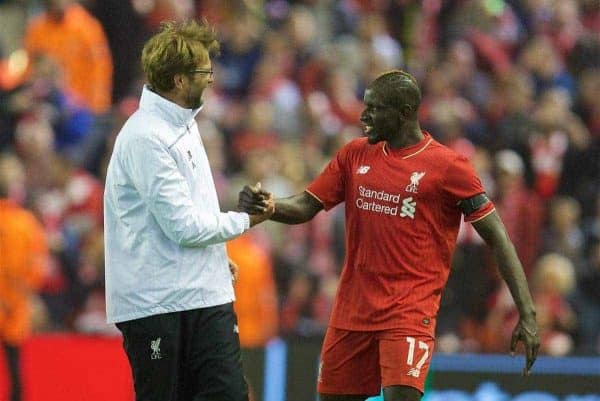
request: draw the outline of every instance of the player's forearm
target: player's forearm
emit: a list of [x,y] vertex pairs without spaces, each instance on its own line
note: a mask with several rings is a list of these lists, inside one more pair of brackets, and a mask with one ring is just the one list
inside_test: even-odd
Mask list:
[[502,277],[507,284],[517,307],[522,318],[526,319],[535,317],[535,308],[522,267],[513,244],[510,240],[506,231],[497,213],[494,212],[482,219],[473,223],[473,225],[477,231],[486,242],[492,251]]
[[293,200],[293,196],[289,198],[277,199],[275,201],[275,212],[271,218],[271,220],[287,224],[300,224],[309,221],[313,216],[299,204]]
[[507,284],[517,307],[522,318],[535,318],[535,307],[529,290],[524,272],[513,245],[508,239],[506,242],[493,249],[494,254],[501,276]]
[[309,199],[310,195],[303,193],[286,198],[276,199],[275,202],[275,212],[271,218],[271,220],[287,224],[300,224],[311,220],[318,211],[322,209],[322,206],[318,205],[316,200],[312,199]]

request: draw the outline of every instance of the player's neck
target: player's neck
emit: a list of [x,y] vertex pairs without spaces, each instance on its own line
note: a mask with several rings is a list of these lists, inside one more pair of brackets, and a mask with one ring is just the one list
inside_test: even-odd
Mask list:
[[392,149],[399,149],[407,147],[415,144],[419,142],[424,139],[424,135],[417,121],[409,126],[403,127],[397,135],[389,140],[387,144]]

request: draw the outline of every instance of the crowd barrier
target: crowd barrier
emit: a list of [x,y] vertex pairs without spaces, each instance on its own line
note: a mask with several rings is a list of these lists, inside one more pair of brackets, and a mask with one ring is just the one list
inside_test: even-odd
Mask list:
[[[432,361],[432,368],[427,380],[427,391],[423,401],[600,401],[600,357],[539,358],[530,377],[525,378],[520,375],[525,358],[499,355],[448,355],[436,354]],[[132,381],[127,360],[122,348],[121,339],[67,334],[35,336],[23,345],[21,356],[24,401],[133,401]],[[316,401],[315,386],[321,340],[284,340],[276,339],[265,348],[243,349],[244,367],[256,401]],[[0,401],[8,400],[8,380],[3,356],[0,351]]]

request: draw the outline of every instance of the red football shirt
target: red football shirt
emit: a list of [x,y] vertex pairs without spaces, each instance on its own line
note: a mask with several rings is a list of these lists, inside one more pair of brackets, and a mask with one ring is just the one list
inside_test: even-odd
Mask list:
[[[433,336],[442,290],[447,280],[462,213],[458,206],[458,202],[484,192],[482,185],[466,158],[437,142],[425,132],[425,138],[417,144],[394,151],[383,143],[369,145],[366,138],[356,139],[342,148],[319,176],[309,186],[307,191],[314,196],[329,210],[339,203],[345,202],[346,234],[346,257],[330,322],[331,326],[348,330],[366,331],[393,328],[406,329],[408,334],[425,334]],[[470,222],[483,218],[495,210],[491,201],[464,219]]]

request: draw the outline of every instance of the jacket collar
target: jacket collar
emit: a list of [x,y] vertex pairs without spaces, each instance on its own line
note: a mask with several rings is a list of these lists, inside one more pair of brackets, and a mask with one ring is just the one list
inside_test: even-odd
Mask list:
[[187,126],[193,121],[195,117],[202,108],[202,106],[195,109],[186,109],[152,91],[147,85],[144,85],[140,101],[140,109],[144,110],[157,115],[160,118],[175,126]]

